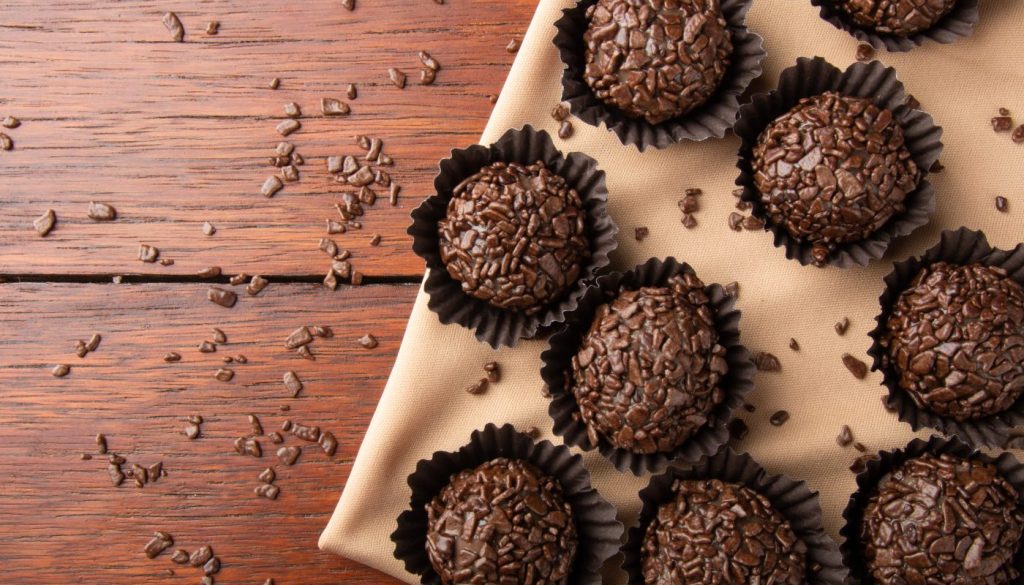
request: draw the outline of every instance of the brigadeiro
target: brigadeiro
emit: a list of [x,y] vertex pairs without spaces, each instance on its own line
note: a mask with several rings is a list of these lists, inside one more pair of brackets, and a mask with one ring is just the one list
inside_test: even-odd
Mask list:
[[497,583],[506,580],[517,583],[558,584],[566,582],[574,559],[578,541],[572,510],[564,498],[559,483],[523,461],[499,458],[454,475],[450,483],[427,505],[428,527],[426,548],[431,563],[443,583]]
[[461,584],[494,583],[534,583],[540,585],[576,583],[600,583],[600,566],[618,550],[623,526],[615,518],[615,510],[590,486],[590,477],[579,456],[545,441],[536,443],[509,425],[498,427],[491,425],[473,433],[469,444],[454,453],[438,452],[431,459],[420,461],[408,482],[413,491],[409,509],[399,517],[397,530],[391,536],[396,545],[395,556],[404,562],[408,571],[420,575],[423,583]]
[[663,286],[649,286],[633,289],[622,287],[610,302],[600,305],[572,363],[573,392],[592,443],[604,438],[617,448],[645,454],[671,451],[706,424],[712,409],[725,398],[719,383],[728,370],[724,347],[719,344],[713,312],[702,281],[693,272],[670,276]]
[[1021,246],[1009,253],[991,248],[982,233],[963,229],[943,233],[939,244],[920,257],[897,263],[886,281],[886,289],[881,298],[882,311],[878,318],[878,327],[870,333],[874,342],[870,351],[890,390],[888,401],[915,429],[926,426],[960,436],[975,445],[1003,446],[1012,428],[1024,420],[1021,396],[1024,392],[1024,268],[1024,251]]
[[978,0],[811,0],[814,5],[820,6],[822,18],[860,40],[869,43],[876,48],[884,47],[891,51],[908,51],[929,39],[942,43],[948,43],[970,35],[978,19]]
[[921,175],[905,144],[902,129],[889,109],[876,107],[870,100],[829,91],[802,100],[763,130],[753,150],[754,181],[764,210],[772,224],[786,230],[794,241],[809,245],[815,265],[824,265],[837,245],[865,240],[896,215],[905,211],[904,200],[916,188]]
[[1024,512],[1020,504],[1022,467],[1013,457],[1005,453],[995,459],[979,454],[960,441],[934,438],[927,442],[917,439],[904,450],[880,454],[857,479],[859,489],[851,498],[845,514],[847,523],[841,532],[847,537],[842,549],[854,575],[861,577],[861,582],[891,585],[912,583],[998,585],[1017,583],[1020,576],[1020,540],[1024,532]]
[[585,281],[608,263],[608,253],[616,247],[616,227],[606,212],[607,192],[603,173],[592,158],[577,152],[564,157],[554,146],[548,133],[528,127],[509,131],[494,144],[453,151],[451,157],[442,161],[435,183],[436,192],[413,212],[413,250],[426,260],[429,272],[424,288],[430,296],[429,306],[444,323],[457,323],[474,330],[477,338],[495,347],[538,335],[541,329],[561,321],[585,290]]
[[730,63],[733,49],[732,36],[717,0],[678,0],[674,2],[638,0],[599,0],[586,11],[589,25],[583,37],[586,48],[585,80],[600,100],[634,118],[645,118],[651,125],[684,115],[707,101],[723,78]]
[[760,37],[749,32],[744,23],[748,0],[609,0],[582,0],[555,25],[560,31],[555,40],[568,67],[563,78],[563,101],[569,102],[572,112],[593,126],[604,122],[625,143],[661,148],[682,140],[698,140],[723,136],[734,120],[739,95],[761,71],[760,63],[764,56]]
[[907,107],[905,92],[894,71],[877,62],[854,64],[843,73],[820,58],[802,59],[781,74],[778,88],[767,94],[760,94],[741,109],[735,132],[742,138],[737,184],[743,187],[742,199],[752,204],[752,214],[763,221],[764,229],[774,234],[775,245],[786,249],[786,255],[806,265],[847,267],[881,258],[891,241],[925,224],[935,207],[933,188],[924,177],[941,150],[941,132],[926,113]]
[[497,308],[522,311],[529,315],[536,314],[546,305],[564,295],[568,288],[575,284],[590,253],[586,230],[585,212],[579,194],[541,161],[530,164],[495,162],[485,167],[456,186],[448,203],[447,216],[438,223],[441,257],[450,275],[461,283],[463,292],[487,302]]
[[624,566],[631,585],[674,585],[678,584],[741,585],[756,583],[786,585],[823,584],[843,584],[847,573],[836,544],[824,533],[820,506],[803,482],[796,482],[783,476],[771,476],[748,455],[738,454],[727,448],[687,470],[676,468],[652,479],[648,487],[640,492],[643,507],[638,526],[631,530],[624,551]]
[[566,330],[552,337],[542,373],[553,399],[550,411],[555,420],[555,432],[566,437],[568,443],[588,448],[598,447],[622,470],[656,469],[672,458],[683,457],[692,461],[715,450],[728,439],[727,422],[750,385],[751,366],[747,351],[738,343],[738,313],[732,307],[732,299],[718,285],[706,286],[689,267],[670,259],[664,262],[653,260],[631,272],[598,277],[598,287],[588,294]]

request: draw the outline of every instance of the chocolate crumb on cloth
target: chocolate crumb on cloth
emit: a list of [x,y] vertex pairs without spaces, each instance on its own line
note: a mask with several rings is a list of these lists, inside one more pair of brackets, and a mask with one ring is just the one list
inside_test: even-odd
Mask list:
[[632,144],[642,151],[649,147],[660,149],[681,141],[723,137],[735,120],[739,96],[761,72],[761,62],[765,56],[761,37],[747,30],[745,20],[749,0],[681,0],[670,5],[652,0],[580,0],[574,8],[564,10],[564,17],[556,22],[557,34],[554,40],[564,64],[562,99],[569,103],[572,113],[593,127],[603,123],[625,144]]
[[489,148],[478,145],[452,151],[451,157],[442,161],[435,182],[436,195],[426,199],[412,214],[413,223],[407,232],[413,236],[413,250],[426,261],[429,272],[423,288],[430,296],[429,306],[444,324],[456,323],[474,330],[478,339],[496,347],[535,337],[541,329],[562,321],[566,312],[574,308],[585,289],[585,282],[609,263],[608,254],[617,247],[617,228],[606,212],[607,192],[603,175],[592,158],[577,152],[562,156],[547,133],[527,126],[520,130],[510,130]]
[[843,72],[818,57],[797,59],[797,64],[782,72],[777,88],[741,107],[735,131],[742,141],[737,165],[741,172],[735,183],[743,189],[742,200],[752,204],[754,215],[764,220],[764,229],[773,233],[775,246],[786,249],[786,256],[805,265],[849,267],[880,259],[893,240],[926,224],[935,208],[935,191],[925,177],[942,150],[941,130],[927,113],[906,107],[904,89],[894,70],[877,62],[855,63]]
[[396,545],[394,554],[421,583],[472,583],[474,576],[489,575],[488,582],[499,582],[499,576],[512,575],[515,582],[601,584],[600,566],[618,551],[623,528],[613,508],[590,486],[590,476],[578,455],[573,455],[566,447],[532,439],[509,425],[498,427],[489,423],[484,429],[472,432],[470,442],[455,452],[436,451],[431,459],[420,460],[407,482],[412,491],[409,508],[400,515],[391,539]]
[[1024,296],[1024,243],[1009,252],[990,247],[983,233],[963,228],[942,233],[940,242],[920,256],[896,263],[885,281],[876,328],[870,333],[873,342],[869,352],[873,359],[873,369],[882,371],[889,392],[887,401],[915,431],[928,426],[948,435],[955,435],[975,446],[1004,447],[1014,427],[1024,424]]
[[858,39],[878,49],[884,48],[892,52],[906,52],[922,45],[927,40],[947,44],[971,35],[979,19],[979,0],[811,0],[811,4],[820,7],[821,18]]
[[1017,583],[1024,560],[1019,551],[1024,522],[1021,495],[1024,491],[1024,468],[1012,455],[1005,453],[992,457],[977,451],[955,438],[947,439],[933,437],[928,440],[915,439],[902,449],[880,452],[877,457],[869,460],[856,478],[858,489],[851,497],[843,515],[846,523],[840,532],[845,539],[841,549],[846,563],[855,579],[864,584],[933,583],[939,585],[969,583],[988,585]]
[[601,276],[569,316],[565,325],[549,339],[549,348],[543,352],[541,376],[551,396],[549,414],[554,422],[554,432],[568,444],[585,450],[598,449],[617,469],[638,475],[648,470],[659,471],[672,461],[694,462],[715,452],[730,439],[727,424],[753,385],[754,366],[747,349],[739,343],[739,312],[733,308],[734,299],[717,284],[705,286],[689,266],[670,258],[663,261],[654,258],[630,271]]
[[795,481],[781,475],[771,475],[748,455],[726,448],[690,468],[672,468],[664,474],[653,477],[639,495],[643,505],[638,525],[630,530],[624,553],[623,568],[629,576],[630,585],[757,583],[828,585],[844,585],[847,574],[837,544],[823,531],[821,510],[816,496],[803,481]]

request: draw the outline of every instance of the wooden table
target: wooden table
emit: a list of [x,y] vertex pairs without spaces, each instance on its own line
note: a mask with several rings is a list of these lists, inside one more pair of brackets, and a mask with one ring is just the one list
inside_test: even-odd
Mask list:
[[[171,563],[168,552],[150,561],[142,550],[155,530],[168,531],[189,552],[208,543],[223,562],[216,582],[259,585],[272,576],[279,585],[393,582],[374,571],[317,550],[316,541],[338,498],[396,354],[423,268],[405,233],[410,210],[430,191],[437,161],[451,149],[476,141],[514,56],[505,47],[525,32],[535,0],[359,0],[351,13],[338,0],[76,1],[9,0],[0,5],[0,117],[15,115],[23,124],[6,130],[15,148],[0,154],[0,472],[0,565],[5,583],[199,583],[201,570]],[[331,262],[317,247],[341,187],[326,172],[327,155],[359,154],[355,134],[378,136],[395,162],[390,174],[403,187],[396,207],[383,198],[365,213],[362,229],[333,237],[365,276],[363,286],[329,290],[320,284]],[[236,455],[233,440],[250,432],[247,414],[257,414],[267,434],[288,419],[334,432],[340,445],[333,458],[307,442],[296,466],[284,466],[274,455],[277,446],[262,438],[262,458]],[[299,179],[268,200],[259,187],[276,170],[267,162],[281,138],[275,130],[289,101],[302,106],[302,129],[287,138],[306,160]],[[142,466],[161,462],[168,475],[140,489],[129,479],[115,488],[93,438],[105,434],[111,450]],[[329,325],[336,335],[312,343],[314,362],[284,348],[285,337],[300,325]],[[343,98],[349,82],[359,89],[348,117],[324,117],[319,106],[321,97]],[[262,274],[271,284],[256,297],[228,284],[228,275]],[[429,51],[443,65],[433,86],[419,86],[419,50]],[[261,469],[274,466],[281,495],[274,501],[254,496]],[[233,289],[240,297],[231,310],[205,300],[211,284]],[[90,200],[108,203],[117,209],[117,221],[100,223],[86,216]],[[160,20],[166,10],[175,10],[186,28],[185,42],[176,43]],[[57,226],[45,238],[35,234],[32,222],[49,208],[57,213]],[[138,261],[139,244],[154,245],[173,266]],[[100,347],[82,359],[75,354],[76,340],[102,334]],[[295,370],[306,387],[294,399],[281,382],[287,370]],[[192,413],[204,417],[201,437],[190,442],[182,431]],[[228,336],[214,353],[200,353],[197,345],[212,338],[216,326]],[[408,73],[409,85],[399,90],[387,77],[390,66]],[[198,270],[221,266],[222,278],[200,278]],[[366,350],[356,340],[370,332],[380,345]],[[50,374],[56,363],[72,366],[64,379]],[[214,378],[222,366],[236,372],[228,383]],[[222,23],[216,37],[203,32],[211,19]],[[164,362],[167,352],[181,353],[180,363]],[[248,363],[222,363],[240,354]],[[204,236],[206,220],[218,231]],[[285,445],[304,444],[288,435]]]

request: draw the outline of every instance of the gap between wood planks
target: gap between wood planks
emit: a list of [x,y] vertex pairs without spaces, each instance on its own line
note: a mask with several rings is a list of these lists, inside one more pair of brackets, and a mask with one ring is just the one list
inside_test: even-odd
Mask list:
[[[116,275],[122,278],[121,284],[217,284],[228,285],[231,274],[223,274],[215,278],[205,278],[194,275],[101,274],[32,274],[0,273],[0,285],[10,283],[96,284],[113,284],[112,280]],[[420,284],[422,276],[378,276],[374,277],[364,276],[362,286],[381,285],[395,285]],[[321,275],[283,275],[259,274],[273,284],[300,284],[321,283],[325,277]],[[353,286],[344,282],[339,282],[339,287]]]

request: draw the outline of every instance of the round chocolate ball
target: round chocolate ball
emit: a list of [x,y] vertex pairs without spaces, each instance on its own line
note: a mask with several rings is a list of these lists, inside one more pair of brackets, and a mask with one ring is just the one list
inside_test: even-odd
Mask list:
[[865,507],[861,532],[865,562],[875,582],[881,585],[904,585],[912,583],[943,585],[965,584],[998,585],[1014,582],[1018,575],[1014,562],[1024,526],[1024,515],[1019,506],[1017,492],[992,465],[945,454],[938,456],[926,454],[905,462],[883,479]]
[[839,0],[836,5],[848,15],[856,25],[884,34],[906,37],[930,28],[951,11],[958,0]]
[[745,486],[716,480],[677,480],[673,485],[675,499],[661,505],[644,534],[641,553],[644,582],[648,585],[693,585],[770,583],[778,585],[800,585],[805,583],[806,563],[806,545],[800,541],[789,524],[763,495]]
[[728,69],[733,49],[731,34],[717,0],[600,0],[587,11],[589,26],[584,35],[586,67],[583,76],[598,98],[631,118],[642,118],[653,125],[681,116],[704,104],[715,91]]
[[768,221],[787,232],[795,241],[810,244],[815,265],[825,265],[830,253],[840,244],[864,240],[905,209],[905,197],[917,188],[921,174],[904,143],[903,131],[890,110],[876,106],[869,100],[827,92],[816,96],[803,99],[787,113],[776,119],[763,130],[753,150],[754,181]]
[[447,215],[438,225],[440,254],[450,276],[460,282],[463,291],[498,308],[534,314],[561,297],[575,284],[590,253],[586,230],[586,213],[578,193],[569,187],[566,180],[539,162],[526,166],[516,163],[497,162],[486,167],[457,185],[447,208]]
[[596,444],[601,436],[617,448],[644,454],[672,451],[706,424],[713,408],[723,400],[724,393],[719,384],[728,367],[725,348],[719,344],[713,310],[700,279],[691,273],[672,276],[664,287],[644,287],[637,290],[621,289],[612,301],[599,306],[577,353],[572,360],[573,392],[591,441]]
[[426,548],[430,562],[444,584],[513,583],[562,584],[567,583],[578,545],[578,536],[571,508],[564,498],[560,484],[527,462],[498,458],[452,476],[450,483],[427,505],[428,529]]
[[1009,277],[1004,269],[976,264],[956,265],[940,262],[923,268],[898,298],[886,323],[886,331],[882,343],[887,349],[882,363],[899,375],[898,383],[921,408],[961,421],[985,417],[1004,411],[1014,404],[1024,391],[1024,287]]

